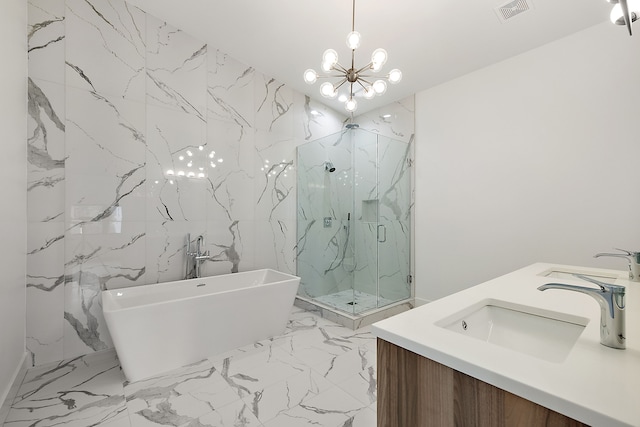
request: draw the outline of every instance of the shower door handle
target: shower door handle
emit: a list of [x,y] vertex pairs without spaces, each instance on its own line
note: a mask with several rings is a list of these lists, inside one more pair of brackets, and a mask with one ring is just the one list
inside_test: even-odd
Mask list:
[[[379,243],[383,243],[386,242],[387,238],[386,226],[381,224],[377,226],[377,239]],[[383,236],[382,238],[381,240],[381,236]],[[382,229],[382,234],[381,232]]]

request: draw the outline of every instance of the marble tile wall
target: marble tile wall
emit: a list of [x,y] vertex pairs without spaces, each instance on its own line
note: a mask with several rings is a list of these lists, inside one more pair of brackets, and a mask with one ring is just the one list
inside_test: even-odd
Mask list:
[[181,279],[185,269],[184,249],[186,233],[203,234],[214,260],[205,264],[203,274],[220,274],[268,267],[294,273],[296,269],[296,181],[295,146],[341,130],[346,118],[184,32],[120,0],[29,0],[29,78],[27,316],[27,344],[33,366],[65,359],[113,347],[101,311],[100,290]]

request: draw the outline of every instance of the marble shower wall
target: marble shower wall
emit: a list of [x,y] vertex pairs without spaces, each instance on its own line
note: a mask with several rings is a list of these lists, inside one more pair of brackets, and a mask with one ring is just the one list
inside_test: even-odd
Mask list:
[[27,345],[34,366],[113,347],[101,311],[100,290],[181,279],[185,271],[185,236],[203,234],[214,260],[203,265],[206,276],[267,267],[295,273],[296,217],[296,181],[295,146],[340,130],[347,119],[182,31],[120,0],[29,0],[29,109],[28,168]]

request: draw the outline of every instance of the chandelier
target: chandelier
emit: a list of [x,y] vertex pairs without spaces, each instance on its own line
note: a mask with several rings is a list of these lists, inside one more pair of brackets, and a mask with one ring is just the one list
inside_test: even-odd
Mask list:
[[618,25],[626,25],[630,36],[632,35],[631,24],[640,18],[640,0],[606,0],[614,5],[610,15],[611,22]]
[[348,93],[337,98],[344,103],[345,109],[349,112],[354,112],[357,108],[357,102],[353,97],[359,89],[366,100],[385,93],[387,89],[387,81],[392,84],[398,83],[403,78],[400,69],[393,69],[386,75],[372,82],[376,77],[374,73],[379,72],[387,60],[387,52],[381,48],[374,50],[369,63],[362,67],[356,69],[355,62],[355,51],[360,46],[361,36],[355,29],[355,0],[353,0],[352,15],[352,28],[346,39],[346,43],[351,51],[351,62],[349,68],[338,63],[338,53],[332,49],[328,49],[323,53],[321,67],[323,72],[333,74],[321,75],[312,69],[308,69],[303,73],[304,81],[308,84],[313,84],[319,79],[338,79],[335,83],[325,82],[320,85],[320,94],[327,98],[334,98],[338,96],[338,90],[344,85],[348,85]]

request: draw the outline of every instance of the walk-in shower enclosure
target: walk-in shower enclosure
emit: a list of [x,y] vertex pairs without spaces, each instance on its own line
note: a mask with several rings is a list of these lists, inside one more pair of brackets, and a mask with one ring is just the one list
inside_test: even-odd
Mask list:
[[409,144],[356,128],[352,128],[299,146],[297,150],[297,275],[302,278],[297,297],[310,302],[315,302],[347,313],[356,315],[411,298],[410,257],[410,186]]

